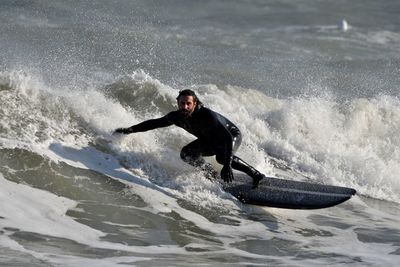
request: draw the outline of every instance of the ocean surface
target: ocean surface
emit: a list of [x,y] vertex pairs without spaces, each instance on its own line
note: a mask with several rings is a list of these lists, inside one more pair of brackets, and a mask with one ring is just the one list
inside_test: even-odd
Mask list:
[[[43,0],[0,0],[0,266],[306,266],[398,266],[400,254],[400,2],[396,0],[314,0],[271,0],[204,1],[102,0],[89,1]],[[244,139],[237,154],[268,176],[355,188],[358,194],[350,200],[335,207],[317,210],[291,210],[244,205],[222,190],[221,183],[208,181],[203,174],[180,160],[180,149],[195,138],[176,126],[125,136],[111,136],[113,130],[163,115],[177,108],[175,97],[183,87],[195,90],[205,105],[225,115],[241,129]],[[206,160],[220,168],[212,157]]]

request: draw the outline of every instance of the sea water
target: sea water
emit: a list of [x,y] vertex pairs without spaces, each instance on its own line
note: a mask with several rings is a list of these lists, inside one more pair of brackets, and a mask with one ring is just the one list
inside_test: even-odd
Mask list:
[[[2,0],[0,7],[0,266],[259,266],[396,266],[400,258],[400,101],[399,97],[400,5],[397,1],[134,1],[20,1]],[[180,160],[180,149],[195,138],[181,129],[172,127],[126,136],[112,136],[113,130],[163,115],[177,108],[175,98],[182,88],[193,88],[205,105],[225,115],[241,129],[244,139],[237,154],[268,176],[355,188],[358,194],[347,202],[331,208],[319,210],[288,210],[244,205],[222,190],[220,183],[207,180],[202,174]],[[213,158],[206,159],[219,168]]]

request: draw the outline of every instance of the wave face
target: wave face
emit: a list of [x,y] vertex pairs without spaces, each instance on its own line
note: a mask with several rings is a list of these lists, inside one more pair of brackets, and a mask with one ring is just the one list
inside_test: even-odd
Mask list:
[[[400,35],[397,14],[386,9],[398,10],[396,1],[387,1],[386,5],[372,1],[351,4],[353,8],[338,8],[337,1],[326,1],[322,4],[303,2],[212,1],[199,4],[195,1],[77,1],[73,4],[57,1],[0,1],[0,194],[0,265],[39,266],[127,266],[249,265],[318,266],[322,264],[358,266],[397,266],[399,252],[400,174],[400,112],[398,59]],[[357,188],[358,195],[347,202],[332,208],[313,211],[291,211],[243,205],[221,189],[221,181],[212,182],[204,178],[204,174],[182,162],[179,156],[180,149],[195,138],[181,129],[172,127],[126,136],[112,136],[113,130],[163,115],[177,108],[175,99],[182,87],[194,89],[206,106],[226,116],[242,130],[243,140],[238,155],[268,176]],[[220,169],[213,157],[206,160]]]
[[[341,103],[329,96],[309,97],[301,97],[282,99],[271,98],[255,90],[231,86],[202,85],[195,88],[199,93],[200,99],[209,107],[227,116],[239,126],[245,138],[239,153],[255,165],[269,174],[273,175],[273,163],[269,162],[268,158],[278,159],[287,167],[315,181],[357,187],[360,194],[389,201],[400,202],[398,193],[400,189],[397,179],[400,163],[400,143],[397,133],[400,126],[400,101],[396,98],[384,95],[370,99],[354,99]],[[175,173],[188,168],[178,159],[180,147],[194,139],[190,135],[172,127],[145,133],[136,134],[120,140],[115,144],[111,144],[116,140],[109,135],[116,127],[126,127],[147,119],[159,117],[176,108],[175,97],[179,92],[140,70],[97,89],[69,92],[53,90],[26,73],[16,72],[2,75],[2,84],[1,99],[4,103],[1,108],[2,120],[1,134],[5,144],[20,148],[23,144],[40,146],[62,142],[68,145],[83,145],[96,147],[97,143],[109,152],[119,153],[122,148],[126,153],[145,151],[148,157],[155,152],[160,153],[155,160],[166,173],[171,169]],[[168,158],[175,158],[172,167],[162,161]]]
[[[308,231],[306,225],[310,224],[321,232],[313,237],[330,236],[345,238],[343,230],[328,231],[332,222],[347,224],[358,238],[347,242],[356,242],[374,232],[356,227],[358,216],[370,216],[377,212],[363,203],[343,204],[338,208],[308,213],[305,218],[279,211],[269,213],[255,207],[246,207],[221,190],[218,184],[209,181],[179,159],[179,149],[194,138],[178,128],[171,127],[124,137],[112,137],[111,133],[114,128],[129,126],[142,120],[160,116],[175,107],[175,100],[178,90],[164,84],[142,71],[138,71],[96,89],[67,91],[53,90],[36,78],[21,72],[3,73],[0,95],[2,103],[1,114],[0,158],[1,162],[2,203],[14,203],[2,207],[3,244],[16,255],[32,254],[34,258],[56,263],[80,263],[100,264],[98,257],[106,252],[108,265],[135,260],[157,263],[161,258],[171,263],[186,262],[185,255],[195,256],[193,262],[203,262],[205,254],[209,258],[206,263],[215,264],[214,255],[231,255],[257,263],[268,262],[293,265],[291,250],[297,250]],[[400,105],[396,98],[382,96],[372,99],[356,99],[341,104],[327,96],[323,97],[279,99],[269,97],[259,91],[231,86],[202,85],[195,87],[201,100],[213,109],[230,117],[242,129],[244,140],[238,154],[267,175],[331,184],[355,187],[364,200],[374,199],[372,207],[383,201],[385,209],[399,202],[399,185],[396,176],[399,167],[397,130],[399,125]],[[277,252],[260,250],[266,245],[286,247],[287,256],[277,260]],[[286,231],[297,231],[293,220],[306,228],[290,239]],[[344,249],[337,252],[337,260],[351,256]],[[386,218],[384,229],[394,230],[390,219]],[[324,240],[326,253],[334,247],[330,241]],[[314,245],[307,253],[321,253],[321,249]],[[353,211],[354,206],[366,210],[360,215]],[[299,256],[296,260],[308,262],[308,256]],[[21,252],[17,244],[21,244],[28,249]],[[387,216],[392,216],[393,211],[390,207]],[[63,249],[54,251],[55,246]]]

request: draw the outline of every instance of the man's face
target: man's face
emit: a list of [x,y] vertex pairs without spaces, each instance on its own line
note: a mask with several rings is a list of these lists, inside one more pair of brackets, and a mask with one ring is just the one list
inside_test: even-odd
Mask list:
[[179,109],[184,116],[186,117],[190,117],[194,111],[196,106],[196,102],[193,97],[194,96],[180,96],[178,100],[178,105]]

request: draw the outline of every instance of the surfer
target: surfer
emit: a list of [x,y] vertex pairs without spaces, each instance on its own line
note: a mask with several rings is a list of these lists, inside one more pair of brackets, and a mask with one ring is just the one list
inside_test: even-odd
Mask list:
[[179,92],[177,99],[178,110],[171,112],[160,118],[147,120],[127,128],[119,128],[115,130],[114,134],[129,134],[138,132],[142,132],[168,126],[175,125],[184,129],[198,138],[194,141],[183,147],[180,154],[182,160],[193,166],[202,169],[208,176],[208,178],[217,177],[217,173],[210,164],[206,163],[203,156],[216,156],[216,161],[224,166],[221,171],[221,178],[228,183],[234,179],[232,168],[243,172],[253,178],[253,188],[256,188],[264,175],[238,157],[234,155],[241,143],[241,133],[237,126],[220,114],[205,107],[193,91],[188,88]]

